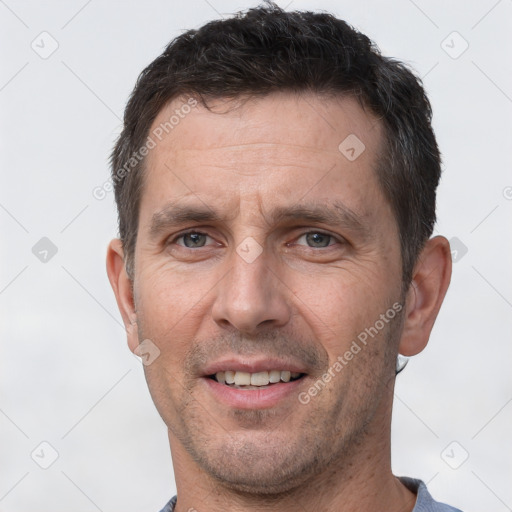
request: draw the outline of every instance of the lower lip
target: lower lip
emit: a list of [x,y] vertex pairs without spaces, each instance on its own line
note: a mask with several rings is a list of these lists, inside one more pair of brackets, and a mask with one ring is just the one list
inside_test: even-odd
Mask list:
[[260,389],[240,389],[231,387],[225,384],[222,384],[211,378],[207,377],[202,379],[209,390],[217,400],[233,408],[246,409],[262,409],[274,407],[279,404],[279,402],[292,395],[296,396],[298,393],[298,389],[302,384],[304,377],[298,379],[287,383],[279,383],[273,384],[266,388]]

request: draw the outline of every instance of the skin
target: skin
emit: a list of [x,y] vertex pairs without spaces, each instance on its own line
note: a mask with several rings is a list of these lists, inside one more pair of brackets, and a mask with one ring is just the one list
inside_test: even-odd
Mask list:
[[[404,297],[401,290],[401,259],[396,221],[374,175],[382,145],[382,126],[353,99],[277,93],[256,100],[212,102],[213,113],[198,105],[149,153],[141,203],[133,280],[127,275],[121,241],[113,240],[108,249],[107,270],[127,331],[129,348],[134,352],[141,340],[150,339],[161,353],[145,370],[149,388],[158,410],[168,428],[178,495],[177,511],[296,511],[298,502],[304,510],[335,511],[412,510],[416,497],[392,475],[390,463],[390,424],[397,352],[413,356],[425,347],[449,283],[451,268],[449,245],[444,236],[428,240],[414,270],[412,284]],[[227,354],[248,358],[256,355],[290,357],[308,369],[297,391],[306,391],[348,350],[358,334],[374,324],[395,302],[404,306],[400,314],[384,326],[308,404],[300,404],[295,393],[269,408],[254,410],[232,408],[214,399],[201,376],[205,363]],[[352,214],[342,223],[273,215],[276,209],[307,207],[323,210],[336,201]],[[187,220],[173,226],[165,222],[165,214],[187,205],[218,212],[217,220]],[[337,148],[349,134],[354,134],[366,145],[362,155],[350,162]],[[263,250],[250,264],[236,250],[250,236]],[[165,122],[184,101],[177,98],[160,112],[153,126]],[[181,237],[183,231],[193,229],[207,236]]]

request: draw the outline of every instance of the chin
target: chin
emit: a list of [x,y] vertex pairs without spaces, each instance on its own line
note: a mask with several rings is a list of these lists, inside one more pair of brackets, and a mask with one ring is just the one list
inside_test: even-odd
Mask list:
[[242,458],[237,465],[218,464],[218,460],[203,460],[202,465],[206,472],[222,486],[245,496],[265,496],[278,498],[303,484],[310,476],[316,472],[313,468],[317,464],[305,463],[295,461],[292,467],[286,461],[285,465],[274,452],[273,456],[267,456],[265,461],[256,462],[254,457]]
[[298,439],[292,440],[289,432],[280,433],[278,430],[273,432],[250,432],[226,435],[222,441],[218,437],[216,442],[211,439],[202,444],[189,445],[188,449],[197,464],[221,486],[246,496],[266,496],[270,499],[287,493],[300,486],[312,476],[320,471],[323,465],[328,465],[330,461],[321,461],[318,457],[318,453],[326,453],[325,447],[321,447],[314,439]]

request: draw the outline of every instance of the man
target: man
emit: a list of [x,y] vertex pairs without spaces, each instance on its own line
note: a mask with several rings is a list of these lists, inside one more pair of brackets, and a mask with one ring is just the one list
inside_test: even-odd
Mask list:
[[390,425],[397,356],[413,356],[425,348],[452,274],[449,245],[445,237],[430,238],[435,220],[435,194],[440,175],[440,157],[430,122],[431,108],[418,79],[400,63],[381,56],[368,38],[329,14],[283,11],[272,3],[181,35],[141,74],[125,111],[124,128],[112,154],[112,170],[119,216],[120,238],[110,242],[106,267],[126,328],[130,349],[143,357],[147,382],[155,404],[168,429],[178,494],[163,511],[376,511],[454,511],[434,501],[421,481],[393,476],[390,463]]

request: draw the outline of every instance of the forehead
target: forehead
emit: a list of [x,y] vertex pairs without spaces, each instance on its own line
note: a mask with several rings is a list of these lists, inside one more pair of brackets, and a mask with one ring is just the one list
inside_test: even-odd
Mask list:
[[[170,199],[200,197],[211,202],[219,201],[239,203],[241,195],[259,196],[259,202],[267,199],[296,202],[306,195],[323,200],[342,190],[350,195],[365,190],[369,199],[377,193],[375,168],[378,164],[382,137],[382,125],[353,98],[329,98],[311,94],[274,93],[264,97],[244,100],[216,100],[209,103],[210,110],[199,104],[190,108],[191,102],[184,98],[175,99],[160,111],[149,132],[156,144],[147,157],[145,182],[140,209],[160,206]],[[364,209],[372,206],[363,202],[356,209]]]

